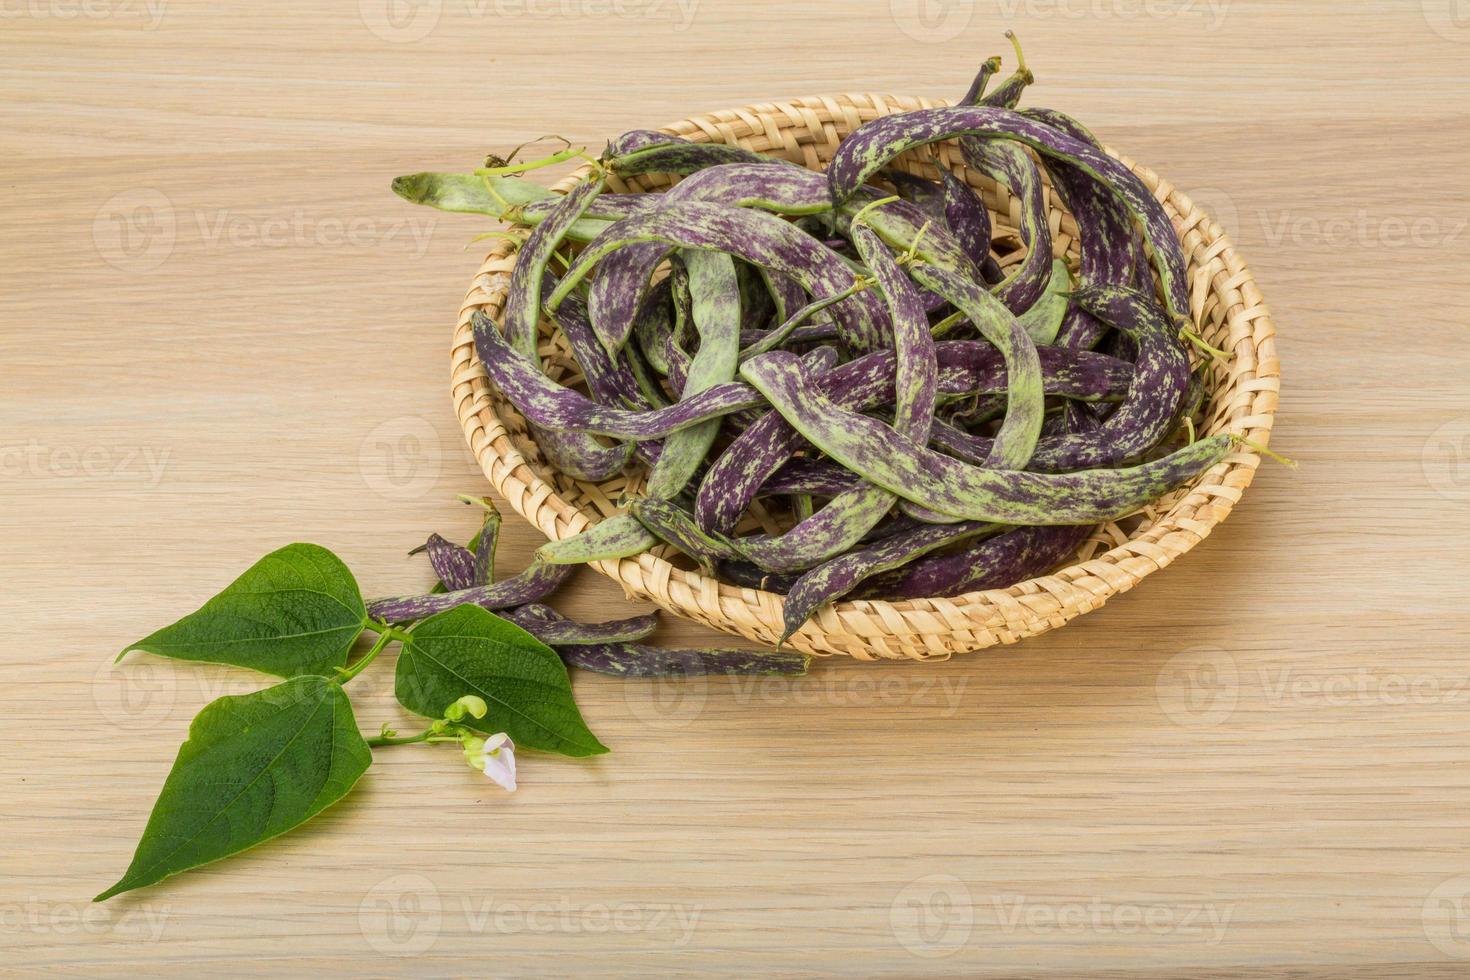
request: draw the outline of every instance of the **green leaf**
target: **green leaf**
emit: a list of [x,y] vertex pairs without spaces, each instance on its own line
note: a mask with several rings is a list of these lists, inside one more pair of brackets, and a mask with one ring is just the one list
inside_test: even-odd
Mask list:
[[244,850],[296,827],[346,795],[371,762],[371,751],[358,730],[349,701],[338,683],[307,675],[250,695],[222,697],[204,708],[195,719],[155,805],[132,862],[122,880],[95,898],[99,901]]
[[330,675],[345,664],[349,651],[369,620],[356,580],[339,558],[319,545],[297,543],[268,554],[197,611],[125,648],[119,658],[134,649],[182,660],[230,664],[285,677],[312,674]]
[[608,751],[588,729],[574,701],[566,668],[558,654],[523,630],[475,605],[462,605],[431,617],[416,626],[402,647],[397,663],[395,693],[401,705],[425,717],[439,718],[448,706],[465,694],[478,695],[490,708],[484,719],[465,719],[465,723],[487,733],[507,732],[518,746],[548,750],[571,756],[588,756]]

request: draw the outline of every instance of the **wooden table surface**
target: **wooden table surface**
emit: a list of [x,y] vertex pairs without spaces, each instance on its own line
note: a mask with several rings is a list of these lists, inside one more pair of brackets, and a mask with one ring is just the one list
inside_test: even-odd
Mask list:
[[[1470,972],[1470,585],[1470,356],[1463,337],[1467,291],[1470,20],[1454,0],[1353,4],[1315,0],[850,0],[842,3],[688,0],[417,0],[232,4],[198,0],[0,0],[0,277],[0,520],[4,645],[0,969],[80,975],[702,973],[1324,975]],[[395,173],[465,169],[486,152],[552,131],[596,147],[610,133],[769,97],[858,90],[957,96],[1008,25],[1020,31],[1039,81],[1029,101],[1074,112],[1118,148],[1157,169],[1218,215],[1247,256],[1275,315],[1285,381],[1274,447],[1301,460],[1299,472],[1267,465],[1229,522],[1184,560],[1098,612],[1048,636],[939,664],[819,662],[806,679],[651,685],[578,674],[577,697],[611,754],[589,762],[523,753],[521,791],[505,796],[441,747],[384,749],[351,798],[303,829],[251,852],[96,907],[88,900],[122,872],[190,719],[211,698],[255,689],[259,676],[134,656],[113,668],[117,648],[190,610],[267,550],[313,540],[342,554],[370,594],[416,589],[430,576],[406,551],[432,529],[463,540],[475,519],[453,496],[486,487],[462,444],[446,391],[448,334],[481,246],[465,246],[484,221],[409,207],[388,192]],[[585,570],[562,595],[562,608],[596,619],[629,611],[615,587]],[[387,660],[353,683],[363,728],[398,719]],[[506,567],[526,561],[538,535],[514,516],[507,520]],[[720,642],[702,629],[670,621],[659,635],[672,644]]]

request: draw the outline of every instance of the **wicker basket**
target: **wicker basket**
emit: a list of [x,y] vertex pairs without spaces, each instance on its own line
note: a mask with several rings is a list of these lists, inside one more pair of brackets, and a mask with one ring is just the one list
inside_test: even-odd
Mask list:
[[[1122,525],[1100,527],[1071,563],[1054,573],[996,590],[943,599],[839,602],[822,609],[788,643],[798,650],[819,655],[843,654],[862,659],[937,659],[1039,634],[1092,610],[1189,550],[1227,516],[1251,481],[1260,458],[1243,450]],[[1217,224],[1159,176],[1120,157],[1147,183],[1171,215],[1187,256],[1193,314],[1198,330],[1211,344],[1234,353],[1228,363],[1215,361],[1208,371],[1210,390],[1197,424],[1202,433],[1237,432],[1263,445],[1268,441],[1280,385],[1272,321],[1252,276]],[[463,304],[452,347],[452,398],[466,438],[489,481],[514,509],[553,540],[573,535],[613,512],[628,477],[592,486],[553,472],[529,438],[523,418],[490,386],[472,343],[470,315],[479,308],[498,320],[515,256],[500,245],[489,253]],[[819,96],[715,112],[675,123],[664,130],[687,138],[735,144],[821,170],[845,134],[881,115],[946,104],[937,100],[871,94]],[[674,564],[665,551],[594,565],[633,596],[709,626],[769,644],[781,634],[783,601],[780,595],[726,584]],[[1020,207],[1003,188],[965,168],[956,145],[931,147],[940,160],[981,192],[996,219],[997,241],[1015,232]],[[569,384],[580,380],[567,345],[546,323],[542,351],[552,375]],[[1056,254],[1076,259],[1076,226],[1047,189]],[[660,191],[672,184],[665,176],[608,180],[612,191]],[[931,163],[916,158],[903,164],[914,173],[937,176]]]

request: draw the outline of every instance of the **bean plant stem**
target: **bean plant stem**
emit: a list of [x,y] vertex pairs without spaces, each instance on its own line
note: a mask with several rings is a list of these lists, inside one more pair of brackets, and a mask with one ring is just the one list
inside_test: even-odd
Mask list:
[[367,627],[380,633],[373,645],[364,656],[348,668],[339,668],[338,678],[339,684],[346,684],[364,670],[382,651],[392,641],[405,642],[409,637],[408,633],[386,623],[370,622]]

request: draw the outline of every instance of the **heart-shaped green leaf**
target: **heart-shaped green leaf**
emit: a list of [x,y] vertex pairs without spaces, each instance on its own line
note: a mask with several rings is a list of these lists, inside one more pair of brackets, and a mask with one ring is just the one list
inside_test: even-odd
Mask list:
[[518,746],[543,749],[571,756],[588,756],[608,751],[588,729],[574,701],[566,668],[556,653],[529,634],[478,606],[462,605],[431,617],[416,626],[402,647],[397,664],[395,691],[399,702],[413,712],[436,719],[459,698],[470,693],[484,699],[490,711],[483,719],[466,718],[463,722],[488,733],[507,732]]
[[359,732],[348,699],[337,682],[306,675],[249,695],[224,697],[207,705],[194,720],[156,803],[129,869],[120,881],[97,897],[100,901],[246,849],[296,827],[346,795],[371,762],[371,751]]
[[268,554],[195,612],[124,649],[123,654],[136,649],[180,660],[233,664],[284,677],[311,674],[328,675],[346,663],[347,654],[369,620],[357,583],[348,568],[331,552],[317,545],[296,543]]

